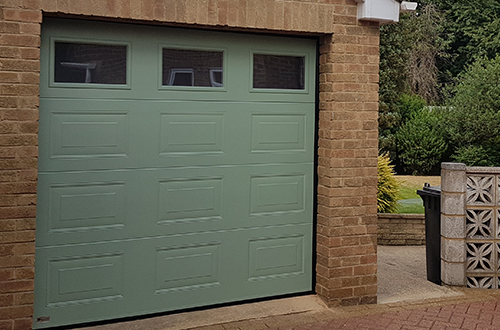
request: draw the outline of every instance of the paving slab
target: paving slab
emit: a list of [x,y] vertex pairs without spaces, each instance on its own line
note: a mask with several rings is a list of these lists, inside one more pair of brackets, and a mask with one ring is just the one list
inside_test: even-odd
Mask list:
[[437,285],[431,282],[427,281],[425,251],[425,246],[379,246],[377,251],[378,261],[378,292],[377,296],[379,304],[392,303],[407,301],[437,298],[463,295],[463,293],[452,288],[444,286]]

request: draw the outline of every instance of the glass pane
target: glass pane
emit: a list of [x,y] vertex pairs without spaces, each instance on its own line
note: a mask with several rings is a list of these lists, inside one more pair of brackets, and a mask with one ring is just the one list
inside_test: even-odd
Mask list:
[[213,87],[223,87],[222,75],[223,59],[223,52],[211,51],[205,51],[182,49],[177,49],[163,48],[162,86],[190,86]]
[[282,89],[304,89],[305,61],[305,57],[276,55],[260,54],[254,54],[253,59],[253,88]]
[[110,45],[94,44],[59,42],[55,42],[55,82],[74,83],[113,84],[126,84],[127,58],[127,45]]

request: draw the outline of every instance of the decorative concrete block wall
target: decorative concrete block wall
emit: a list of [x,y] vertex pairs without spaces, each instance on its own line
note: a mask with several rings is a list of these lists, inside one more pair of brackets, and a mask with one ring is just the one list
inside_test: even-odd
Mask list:
[[463,164],[443,163],[442,168],[441,222],[442,264],[442,280],[444,284],[466,286],[476,288],[500,288],[500,279],[500,167],[467,167]]

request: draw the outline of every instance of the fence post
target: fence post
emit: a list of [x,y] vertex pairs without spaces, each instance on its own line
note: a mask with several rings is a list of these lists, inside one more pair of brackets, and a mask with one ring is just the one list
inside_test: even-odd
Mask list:
[[466,277],[465,273],[466,263],[466,252],[465,248],[466,226],[465,202],[467,185],[466,172],[466,165],[459,163],[442,163],[441,168],[441,279],[443,283],[449,285],[462,286],[466,286]]

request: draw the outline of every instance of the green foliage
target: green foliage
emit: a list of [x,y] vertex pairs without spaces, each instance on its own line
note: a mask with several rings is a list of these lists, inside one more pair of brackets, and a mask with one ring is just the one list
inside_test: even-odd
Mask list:
[[390,162],[391,162],[389,156],[386,154],[378,156],[378,178],[377,207],[379,213],[393,213],[397,211],[397,207],[399,186],[399,182],[395,179],[394,174],[393,167]]
[[443,23],[444,33],[447,39],[450,43],[449,52],[452,56],[452,61],[443,61],[440,69],[442,72],[447,71],[454,77],[464,71],[466,67],[479,58],[485,57],[490,59],[495,57],[500,51],[500,36],[498,28],[500,25],[500,0],[469,0],[465,1],[449,0],[427,0],[435,5],[444,13],[446,19]]
[[414,95],[402,94],[397,104],[403,123],[408,121],[418,115],[421,111],[427,104],[425,100],[420,96]]
[[459,75],[459,82],[452,90],[453,98],[449,101],[450,109],[447,115],[447,122],[446,129],[450,142],[454,147],[453,159],[463,162],[470,166],[479,164],[491,166],[500,164],[500,55],[491,60],[481,59],[469,66],[465,72]]
[[419,7],[419,14],[402,14],[398,24],[387,25],[381,26],[380,53],[379,124],[379,148],[384,152],[389,152],[392,162],[397,162],[398,154],[395,134],[408,118],[414,108],[420,108],[429,101],[434,101],[438,98],[437,71],[435,59],[443,55],[442,51],[446,46],[445,42],[440,37],[441,29],[441,14],[436,11],[432,5]]
[[[425,173],[437,167],[437,162],[451,159],[471,165],[500,165],[500,62],[499,58],[500,50],[500,0],[469,0],[465,1],[449,0],[420,0],[417,12],[401,15],[399,24],[381,26],[380,51],[379,133],[379,147],[384,152],[389,152],[392,160],[399,172]],[[429,105],[445,105],[448,114],[441,119],[442,123],[436,128],[432,119],[420,118],[419,109],[423,108],[422,104],[412,98],[419,95]]]
[[409,92],[409,86],[406,80],[411,46],[411,40],[407,38],[409,27],[404,23],[408,22],[402,18],[400,24],[385,25],[381,26],[380,45],[379,86],[379,146],[383,151],[394,152],[396,149],[393,135],[400,125],[401,118],[397,104],[402,94]]
[[424,107],[423,109],[413,115],[413,117],[397,132],[397,146],[399,153],[399,157],[404,167],[414,175],[421,175],[428,174],[440,163],[448,148],[444,133],[441,127],[443,118],[440,109],[430,110]]
[[455,152],[451,157],[454,161],[465,164],[469,166],[495,166],[495,160],[497,157],[497,152],[494,150],[488,150],[480,145],[470,145],[466,146],[458,147]]

